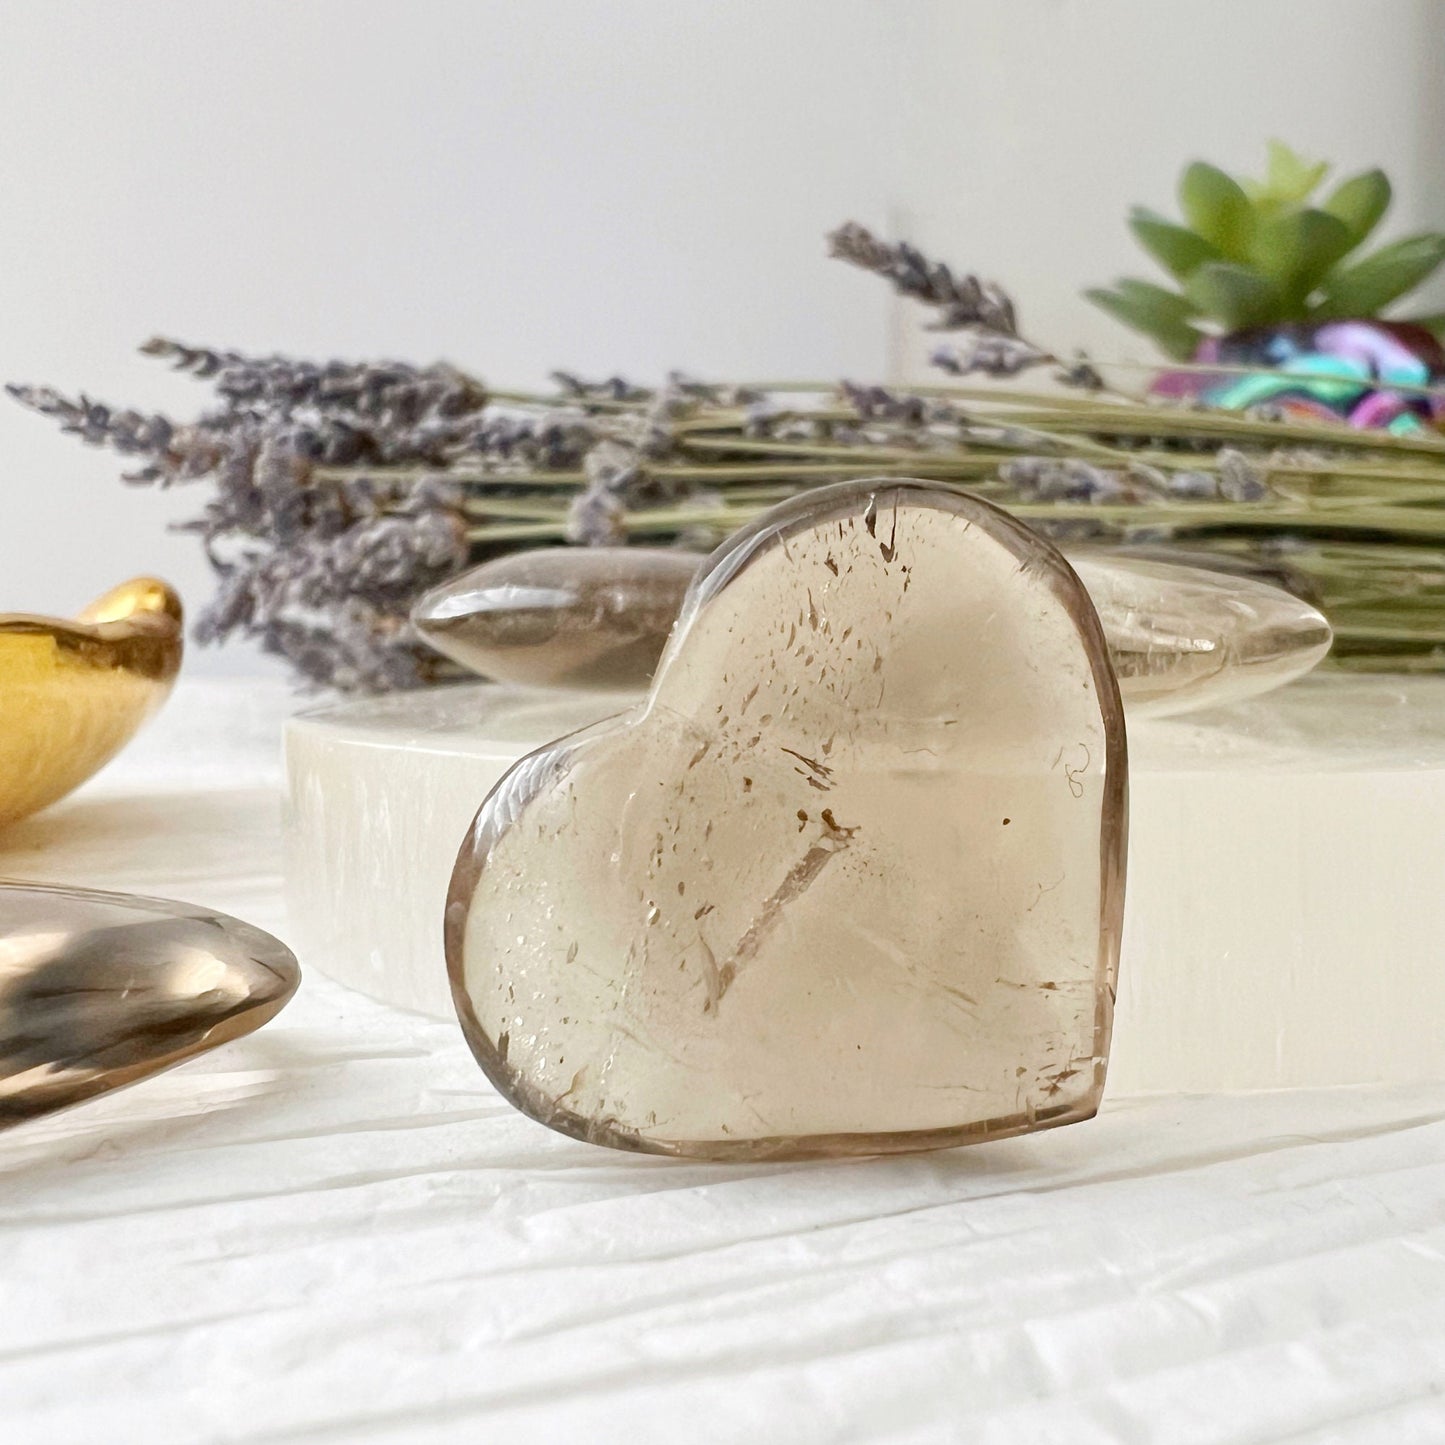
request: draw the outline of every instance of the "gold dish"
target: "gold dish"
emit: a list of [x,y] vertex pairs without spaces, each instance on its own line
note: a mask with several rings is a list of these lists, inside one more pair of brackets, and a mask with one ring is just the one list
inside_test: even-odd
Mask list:
[[301,977],[295,957],[279,940],[238,919],[184,903],[40,883],[0,883],[0,1130],[136,1082],[257,1029],[279,1012],[296,990]]
[[125,582],[97,599],[73,620],[16,613],[0,614],[0,827],[40,810],[72,791],[114,757],[165,700],[179,671],[183,650],[182,608],[177,594],[164,581],[142,577]]

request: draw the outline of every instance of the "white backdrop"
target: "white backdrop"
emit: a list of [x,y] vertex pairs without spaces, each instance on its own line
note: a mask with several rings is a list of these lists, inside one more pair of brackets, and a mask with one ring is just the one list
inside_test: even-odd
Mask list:
[[[152,332],[245,349],[453,360],[499,383],[532,384],[554,366],[655,376],[671,366],[730,376],[896,376],[915,354],[879,285],[823,260],[822,233],[847,216],[910,232],[951,259],[1004,279],[1025,304],[1030,331],[1112,357],[1141,354],[1137,343],[1077,298],[1079,287],[1140,267],[1122,220],[1131,201],[1167,207],[1181,162],[1198,153],[1235,167],[1255,166],[1271,133],[1346,165],[1386,164],[1406,197],[1393,226],[1445,224],[1445,142],[1439,0],[973,0],[766,0],[681,4],[658,0],[430,0],[0,0],[0,379],[44,381],[112,401],[186,410],[200,394],[132,352]],[[125,490],[114,458],[88,453],[6,401],[0,404],[0,609],[65,610],[137,570],[171,577],[194,607],[211,585],[195,541],[163,530],[199,500]],[[193,654],[198,671],[257,666],[235,650]]]

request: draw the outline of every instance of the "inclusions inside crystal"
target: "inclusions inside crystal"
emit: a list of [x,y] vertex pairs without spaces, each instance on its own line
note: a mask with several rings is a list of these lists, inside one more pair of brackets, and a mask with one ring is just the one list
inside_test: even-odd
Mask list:
[[[622,689],[646,687],[666,642],[688,587],[706,559],[676,549],[560,547],[514,554],[484,564],[426,594],[413,613],[417,628],[432,646],[481,676],[525,686]],[[1162,716],[1235,702],[1289,682],[1312,669],[1328,650],[1332,636],[1326,620],[1311,604],[1261,579],[1107,551],[1080,551],[1067,554],[1099,614],[1126,708],[1132,716]]]
[[694,587],[645,705],[521,760],[487,798],[457,860],[446,920],[448,963],[462,1026],[488,1076],[521,1108],[560,1131],[614,1147],[705,1157],[772,1157],[938,1147],[1087,1118],[1104,1084],[1122,904],[1126,769],[1122,711],[1097,620],[1082,587],[1051,547],[987,503],[934,483],[845,483],[785,504],[714,556]]

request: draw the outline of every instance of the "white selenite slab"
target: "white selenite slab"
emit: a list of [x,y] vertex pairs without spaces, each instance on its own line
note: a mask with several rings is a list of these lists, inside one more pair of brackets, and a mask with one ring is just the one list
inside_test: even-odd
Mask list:
[[[1316,676],[1270,696],[1216,711],[1131,725],[1131,837],[1125,937],[1109,1087],[1114,1094],[1445,1080],[1445,679]],[[452,1014],[440,941],[444,898],[457,847],[480,801],[513,762],[543,743],[629,705],[632,695],[534,693],[477,683],[356,703],[301,714],[287,723],[286,882],[294,945],[308,964],[383,1001],[444,1018]]]

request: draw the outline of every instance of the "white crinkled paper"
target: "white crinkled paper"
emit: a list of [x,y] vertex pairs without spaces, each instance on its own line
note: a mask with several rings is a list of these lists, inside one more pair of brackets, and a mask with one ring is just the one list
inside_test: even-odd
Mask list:
[[[0,1437],[9,1445],[49,1442],[344,1441],[953,1441],[1083,1445],[1343,1441],[1401,1445],[1445,1439],[1445,1084],[1109,1102],[1092,1124],[933,1156],[776,1166],[688,1165],[609,1153],[550,1134],[504,1105],[475,1067],[456,1028],[372,1003],[311,972],[294,1004],[259,1034],[101,1102],[0,1135]],[[0,844],[0,873],[175,895],[222,908],[288,936],[280,890],[278,721],[286,702],[249,684],[186,684],[138,747],[71,802],[16,829]]]

